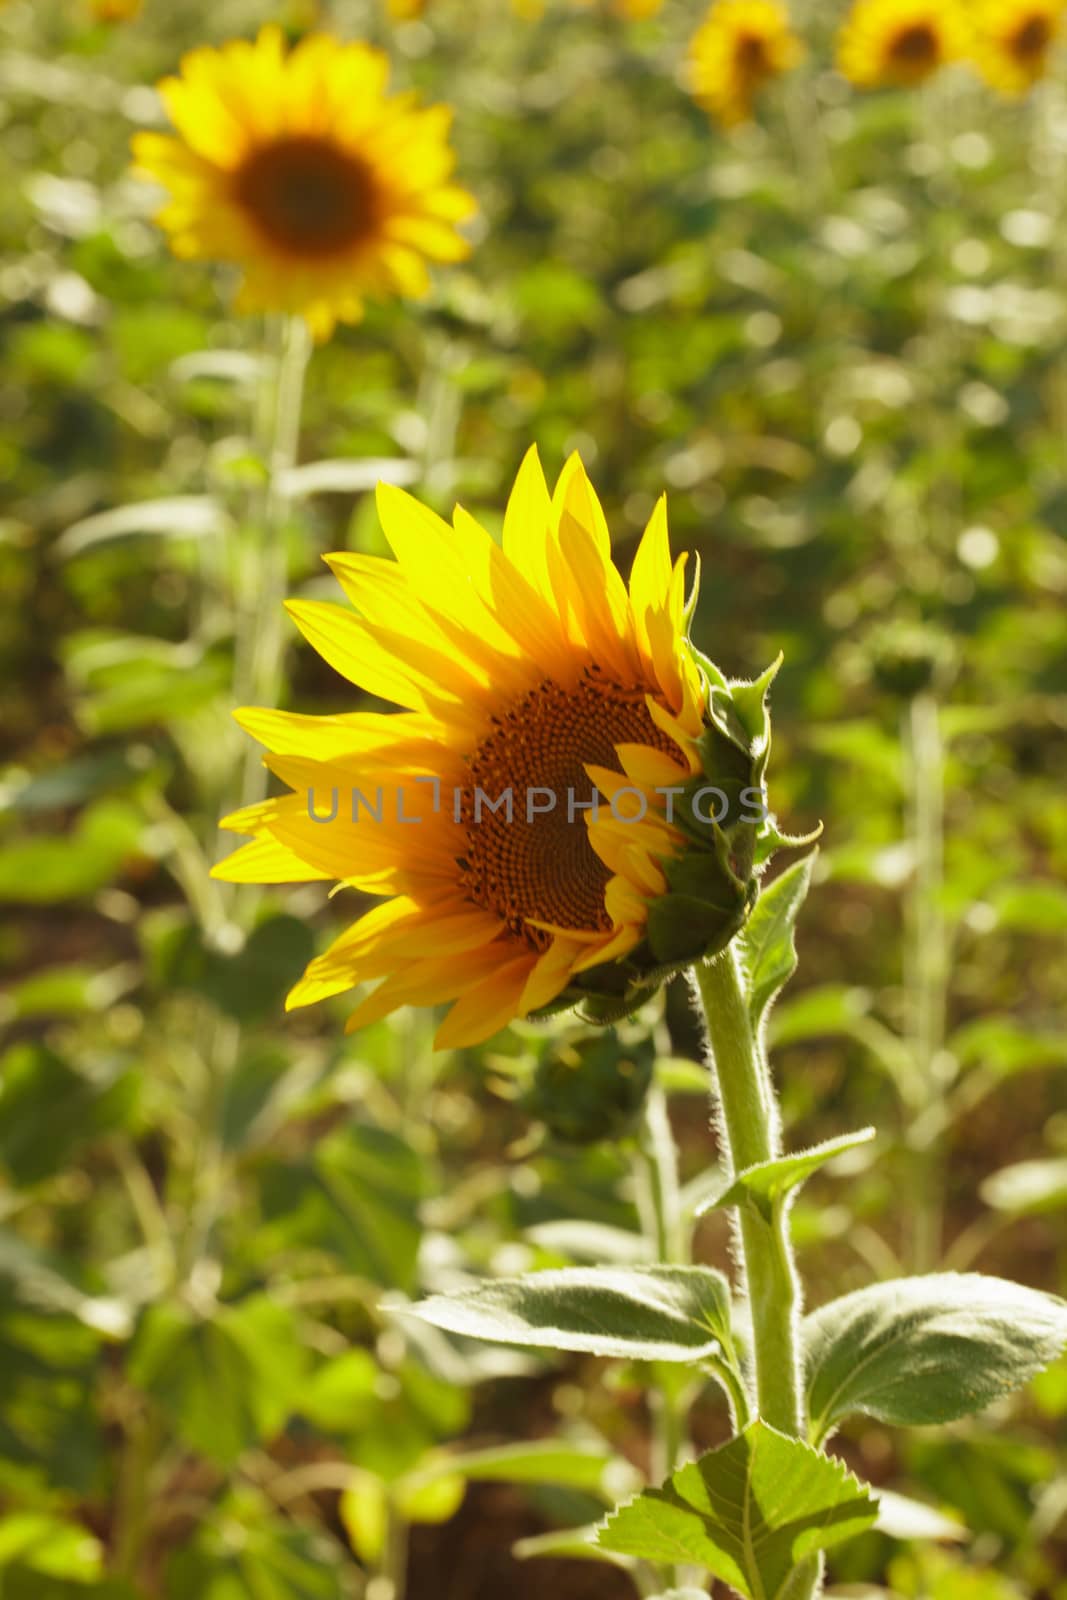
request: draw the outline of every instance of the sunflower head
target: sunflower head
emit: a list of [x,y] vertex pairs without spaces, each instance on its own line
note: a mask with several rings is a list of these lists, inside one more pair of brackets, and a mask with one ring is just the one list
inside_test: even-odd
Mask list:
[[972,57],[981,74],[992,87],[1009,96],[1025,95],[1047,71],[1051,55],[1062,33],[1066,0],[984,0],[975,9]]
[[446,107],[419,108],[411,95],[387,96],[388,60],[361,43],[344,44],[326,34],[309,35],[287,54],[280,29],[264,28],[255,42],[233,41],[219,49],[201,48],[184,57],[180,76],[163,80],[159,90],[178,136],[141,133],[133,141],[137,173],[160,183],[171,195],[158,218],[178,256],[233,262],[245,273],[238,304],[242,310],[282,310],[304,315],[316,337],[327,337],[337,321],[358,321],[365,296],[421,296],[429,288],[427,262],[460,260],[469,252],[455,225],[474,210],[470,195],[449,181],[454,159],[447,141],[450,112]]
[[695,594],[685,595],[685,556],[672,562],[662,499],[641,538],[626,585],[613,563],[606,519],[579,459],[572,457],[550,496],[535,452],[529,453],[510,496],[500,545],[459,506],[450,525],[395,488],[378,492],[382,524],[396,561],[349,553],[327,558],[355,611],[311,600],[289,607],[309,642],[350,681],[400,709],[319,718],[256,710],[238,713],[242,725],[269,746],[268,765],[290,791],[226,820],[252,840],[215,870],[233,881],[331,880],[382,899],[311,965],[289,1000],[299,1005],[380,979],[349,1020],[357,1027],[406,1004],[454,1003],[438,1034],[439,1046],[478,1042],[514,1018],[577,1003],[597,1023],[629,1013],[670,973],[720,949],[742,926],[756,894],[758,871],[780,838],[762,800],[769,739],[765,703],[772,672],[751,684],[730,684],[688,639]]
[[959,0],[855,0],[839,38],[837,60],[840,71],[857,86],[910,85],[923,81],[945,65],[964,56],[970,31]]
[[769,80],[791,70],[803,56],[801,42],[790,26],[787,10],[780,0],[716,0],[691,42],[689,54],[690,83],[695,98],[721,123],[729,127],[750,119],[756,93]]
[[89,0],[89,9],[93,20],[110,24],[134,20],[141,14],[144,0]]

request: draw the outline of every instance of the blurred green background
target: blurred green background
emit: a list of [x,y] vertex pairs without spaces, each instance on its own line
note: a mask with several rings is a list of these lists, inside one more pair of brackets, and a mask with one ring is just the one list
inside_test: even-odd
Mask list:
[[[535,440],[551,477],[577,447],[605,501],[623,567],[660,490],[668,489],[674,545],[700,551],[705,579],[693,636],[729,675],[752,676],[781,648],[772,803],[789,827],[825,822],[825,855],[800,929],[800,973],[771,1026],[791,1142],[808,1143],[873,1121],[879,1144],[808,1188],[794,1220],[810,1305],[897,1270],[976,1267],[1067,1292],[1067,610],[1067,75],[1006,103],[961,71],[915,91],[857,95],[829,69],[837,7],[807,5],[807,62],[763,98],[759,122],[724,135],[685,96],[678,71],[701,8],[681,0],[639,25],[558,0],[539,22],[518,22],[502,0],[430,0],[424,19],[396,26],[373,5],[147,0],[140,18],[106,27],[78,0],[10,0],[0,13],[0,377],[3,993],[0,1014],[0,1595],[5,1600],[400,1600],[469,1600],[632,1596],[630,1574],[552,1554],[551,1531],[590,1521],[648,1470],[648,1373],[467,1345],[389,1317],[381,1299],[447,1288],[475,1274],[642,1255],[630,1090],[609,1035],[577,1073],[557,1030],[517,1027],[480,1050],[433,1056],[431,1016],[407,1013],[346,1039],[343,1001],[284,1017],[284,990],[357,906],[312,887],[268,891],[235,907],[205,872],[230,846],[215,820],[233,805],[246,742],[231,724],[234,624],[265,471],[256,401],[271,330],[230,316],[227,274],[173,261],[150,220],[153,195],[127,175],[130,132],[160,118],[151,85],[189,48],[279,21],[384,43],[400,83],[453,103],[460,178],[479,198],[475,251],[423,304],[377,307],[312,357],[300,460],[354,463],[302,480],[285,535],[288,591],[332,596],[322,551],[383,548],[369,490],[381,459],[440,509],[459,499],[494,528],[523,451]],[[977,1600],[1067,1596],[1067,1362],[1010,1405],[936,1433],[852,1423],[834,1445],[861,1474],[959,1517],[964,1537],[930,1544],[867,1534],[833,1563],[837,1593]],[[675,984],[656,1023],[657,1080],[669,1096],[689,1205],[705,1192],[714,1149],[686,993]],[[300,710],[352,709],[353,695],[291,632],[282,702]],[[717,1212],[697,1226],[695,1259],[726,1265],[729,1233]],[[728,1419],[711,1389],[693,1413],[701,1447],[725,1437]]]

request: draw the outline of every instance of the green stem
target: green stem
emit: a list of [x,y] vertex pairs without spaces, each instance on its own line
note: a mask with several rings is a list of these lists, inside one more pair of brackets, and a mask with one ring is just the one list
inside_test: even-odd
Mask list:
[[[923,1093],[923,1110],[928,1114],[936,1108],[945,1090],[939,1072],[944,1046],[947,974],[947,938],[942,906],[944,814],[943,755],[938,702],[930,692],[919,693],[910,703],[905,731],[910,783],[911,834],[916,856],[909,917],[909,989],[913,997],[912,1040],[916,1081]],[[937,1132],[928,1135],[915,1147],[911,1191],[911,1262],[915,1272],[929,1271],[938,1260],[942,1225]],[[935,1129],[939,1118],[926,1115],[916,1125]]]
[[[799,1339],[800,1285],[793,1257],[786,1207],[776,1203],[769,1221],[753,1208],[740,1207],[738,1235],[752,1322],[756,1411],[761,1419],[786,1434],[804,1439],[807,1429],[801,1374]],[[727,1155],[734,1174],[780,1154],[780,1115],[760,1039],[752,1024],[746,987],[733,945],[719,956],[696,967],[695,976],[706,1020]],[[810,1556],[795,1568],[788,1583],[789,1600],[811,1600],[821,1592],[822,1558]],[[735,1402],[737,1426],[745,1425],[748,1409]]]
[[[642,1183],[638,1192],[645,1235],[653,1246],[658,1264],[683,1263],[686,1257],[678,1182],[677,1153],[663,1090],[653,1084],[646,1099],[639,1139]],[[675,1374],[656,1372],[651,1397],[653,1436],[652,1476],[656,1482],[663,1482],[676,1468],[683,1440],[683,1423]]]
[[[288,478],[297,460],[306,374],[310,353],[309,333],[302,318],[292,316],[283,323],[276,363],[271,367],[272,387],[262,407],[261,444],[267,464],[267,485],[256,520],[254,538],[240,577],[242,603],[239,608],[235,671],[235,693],[239,704],[275,704],[280,687],[284,640],[282,612],[287,572],[286,526],[292,504]],[[240,804],[252,804],[265,793],[266,775],[257,750],[246,742]]]
[[153,1471],[166,1436],[159,1415],[153,1410],[140,1410],[130,1421],[119,1467],[111,1545],[110,1570],[115,1576],[136,1581],[155,1507],[153,1496]]
[[[770,1078],[751,1024],[745,989],[734,950],[730,946],[723,954],[696,967],[696,977],[706,1019],[728,1156],[734,1173],[774,1158],[780,1151],[779,1115]],[[805,1429],[798,1354],[799,1287],[784,1208],[776,1206],[770,1223],[752,1209],[741,1208],[739,1230],[744,1273],[752,1319],[756,1409],[763,1420],[787,1434],[803,1438]]]

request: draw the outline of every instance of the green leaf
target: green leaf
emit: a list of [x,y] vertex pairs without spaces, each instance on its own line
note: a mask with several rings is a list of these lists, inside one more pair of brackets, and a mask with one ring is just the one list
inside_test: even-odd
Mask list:
[[426,1479],[420,1473],[398,1480],[394,1486],[393,1497],[398,1512],[408,1523],[439,1524],[450,1520],[463,1504],[468,1482],[460,1473],[441,1473]]
[[254,929],[243,948],[230,958],[215,955],[206,975],[204,989],[225,1013],[243,1023],[280,1018],[284,1011],[285,995],[308,964],[314,952],[314,935],[305,920],[289,915],[276,915],[262,922]]
[[749,1006],[753,1027],[758,1027],[769,1005],[796,969],[797,958],[793,935],[796,918],[808,892],[816,855],[814,851],[780,874],[760,895],[739,939],[739,943],[750,986]]
[[302,1388],[299,1403],[299,1413],[327,1433],[348,1433],[361,1429],[374,1410],[379,1376],[377,1363],[368,1351],[356,1348],[348,1351],[323,1365]]
[[405,1310],[455,1334],[519,1345],[639,1360],[692,1361],[716,1354],[729,1324],[729,1287],[722,1273],[703,1267],[650,1267],[646,1268],[569,1268],[492,1281],[452,1296],[435,1296]]
[[819,1308],[805,1319],[804,1334],[813,1435],[821,1439],[845,1416],[858,1411],[895,1425],[943,1423],[977,1411],[1020,1386],[1055,1359],[1067,1341],[1067,1304],[1049,1295],[986,1275],[945,1273],[897,1280],[869,1286]]
[[992,1015],[970,1021],[955,1032],[948,1041],[948,1048],[963,1067],[979,1065],[1003,1079],[1020,1072],[1067,1065],[1067,1033],[1044,1032],[1026,1028],[1012,1017]]
[[460,1453],[442,1453],[429,1464],[422,1464],[405,1479],[410,1486],[418,1486],[444,1476],[458,1475],[469,1481],[559,1485],[615,1499],[634,1490],[636,1471],[625,1459],[600,1448],[572,1445],[549,1439]]
[[830,984],[808,989],[777,1008],[770,1026],[769,1036],[773,1045],[784,1045],[840,1035],[850,1036],[858,1022],[866,1016],[870,1005],[870,993],[861,988],[835,984]]
[[1051,1158],[1030,1160],[1010,1165],[990,1175],[981,1185],[980,1194],[984,1202],[994,1209],[1018,1215],[1034,1215],[1067,1207],[1067,1156]]
[[178,496],[170,498],[125,505],[89,516],[68,527],[53,546],[53,554],[62,560],[70,559],[103,541],[135,535],[147,534],[186,538],[224,538],[233,528],[232,520],[220,504],[209,496]]
[[1036,879],[1008,885],[990,897],[1000,926],[1033,934],[1057,935],[1067,931],[1067,888],[1058,882]]
[[898,1540],[934,1540],[952,1542],[965,1541],[968,1537],[968,1530],[960,1521],[950,1519],[931,1506],[888,1490],[878,1489],[876,1493],[878,1512],[876,1530]]
[[61,1170],[85,1143],[126,1123],[131,1116],[139,1089],[138,1077],[120,1058],[99,1056],[84,1070],[76,1069],[45,1044],[27,1042],[13,1046],[3,1057],[0,1084],[0,1162],[19,1186],[33,1185]]
[[683,1588],[673,1588],[650,1598],[652,1600],[707,1600],[706,1591],[700,1590],[690,1587]]
[[136,1339],[130,1363],[130,1377],[160,1403],[183,1443],[222,1465],[231,1465],[246,1448],[277,1433],[296,1404],[304,1373],[304,1355],[291,1311],[263,1296],[252,1296],[237,1305],[217,1307],[212,1317],[200,1318],[181,1306],[161,1304],[150,1308]]
[[[648,1240],[641,1234],[604,1223],[567,1218],[536,1224],[526,1230],[526,1237],[541,1250],[577,1261],[587,1261],[591,1263],[627,1265],[651,1259],[654,1252]],[[706,1090],[707,1075],[705,1070],[704,1075]]]
[[351,1482],[341,1495],[338,1509],[340,1518],[353,1550],[362,1562],[372,1567],[380,1563],[387,1543],[389,1523],[389,1490],[382,1478],[371,1472],[354,1468]]
[[413,1286],[421,1229],[418,1211],[430,1177],[423,1158],[398,1134],[369,1124],[353,1123],[338,1128],[319,1143],[312,1158],[266,1166],[261,1175],[261,1194],[266,1221],[256,1238],[256,1253],[265,1269],[280,1251],[302,1247],[335,1254],[348,1272],[409,1293]]
[[81,1583],[90,1583],[103,1574],[103,1551],[99,1540],[82,1525],[45,1512],[21,1512],[0,1518],[0,1570],[16,1563],[41,1575],[71,1579]]
[[748,1204],[754,1206],[765,1216],[770,1216],[774,1206],[802,1184],[821,1166],[848,1151],[875,1139],[876,1129],[869,1127],[850,1134],[828,1140],[802,1151],[754,1165],[742,1171],[719,1196],[702,1203],[695,1214],[700,1215],[710,1209]]
[[343,1547],[319,1527],[307,1527],[290,1518],[276,1515],[267,1500],[246,1491],[218,1505],[197,1528],[193,1537],[167,1563],[165,1592],[169,1600],[285,1600],[349,1600],[351,1561],[345,1558]]
[[664,1487],[647,1490],[604,1520],[598,1540],[606,1548],[655,1562],[699,1564],[752,1600],[771,1600],[781,1594],[795,1568],[807,1558],[872,1526],[877,1514],[876,1502],[840,1462],[756,1420],[734,1439],[674,1473]]
[[520,1560],[541,1558],[583,1560],[612,1566],[625,1570],[631,1570],[636,1564],[632,1558],[605,1549],[596,1542],[601,1523],[591,1523],[569,1528],[558,1529],[527,1537],[515,1542],[512,1547],[512,1554]]
[[104,798],[93,803],[82,812],[72,830],[63,836],[49,837],[33,835],[6,843],[0,851],[0,901],[39,905],[51,904],[90,895],[114,881],[127,861],[139,858],[145,833],[143,819],[133,806],[119,798]]

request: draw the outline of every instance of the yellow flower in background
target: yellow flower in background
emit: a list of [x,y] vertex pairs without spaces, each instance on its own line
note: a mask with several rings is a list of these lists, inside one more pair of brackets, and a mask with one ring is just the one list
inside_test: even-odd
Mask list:
[[756,93],[767,81],[792,69],[802,58],[802,44],[791,28],[787,8],[777,0],[717,0],[692,40],[689,53],[690,83],[695,98],[724,125],[732,126],[750,119]]
[[965,54],[969,37],[966,18],[957,0],[855,0],[838,40],[837,64],[841,72],[857,86],[916,84]]
[[974,35],[971,55],[976,66],[991,86],[1007,95],[1024,95],[1046,72],[1050,55],[1062,31],[1066,0],[983,0],[976,0],[973,16]]
[[[627,587],[613,564],[605,516],[577,456],[570,458],[551,498],[535,450],[525,460],[508,502],[501,545],[458,506],[451,526],[397,488],[380,487],[378,511],[396,561],[360,554],[330,555],[328,562],[355,610],[310,600],[288,607],[305,637],[343,677],[404,710],[315,717],[262,709],[237,712],[240,724],[268,747],[267,766],[293,791],[230,816],[223,825],[253,838],[214,871],[234,883],[330,880],[385,898],[312,963],[287,1002],[302,1006],[373,980],[383,980],[350,1016],[350,1028],[370,1023],[404,1004],[454,1003],[437,1036],[438,1048],[476,1043],[560,996],[576,976],[622,959],[643,939],[650,902],[667,891],[662,863],[685,843],[656,787],[684,785],[700,766],[695,743],[704,728],[705,684],[686,635],[685,556],[671,562],[664,499],[658,503],[640,543]],[[596,818],[590,808],[595,786],[602,798]]]
[[139,16],[143,8],[143,0],[89,0],[90,13],[94,20],[109,23],[114,23],[132,20]]
[[426,263],[462,260],[470,249],[454,225],[474,211],[473,198],[449,180],[455,162],[447,137],[452,112],[446,106],[420,107],[412,94],[385,95],[389,64],[384,54],[361,43],[345,44],[326,34],[310,35],[287,54],[280,30],[269,26],[253,42],[233,41],[219,49],[199,48],[183,58],[181,73],[158,86],[178,137],[142,132],[133,141],[137,171],[169,189],[170,200],[157,217],[177,256],[234,262],[245,272],[237,307],[244,311],[277,310],[303,314],[316,337],[328,337],[337,321],[359,321],[365,296],[422,296],[430,286]]
[[387,10],[391,19],[398,21],[415,19],[423,15],[427,7],[428,0],[387,0]]

